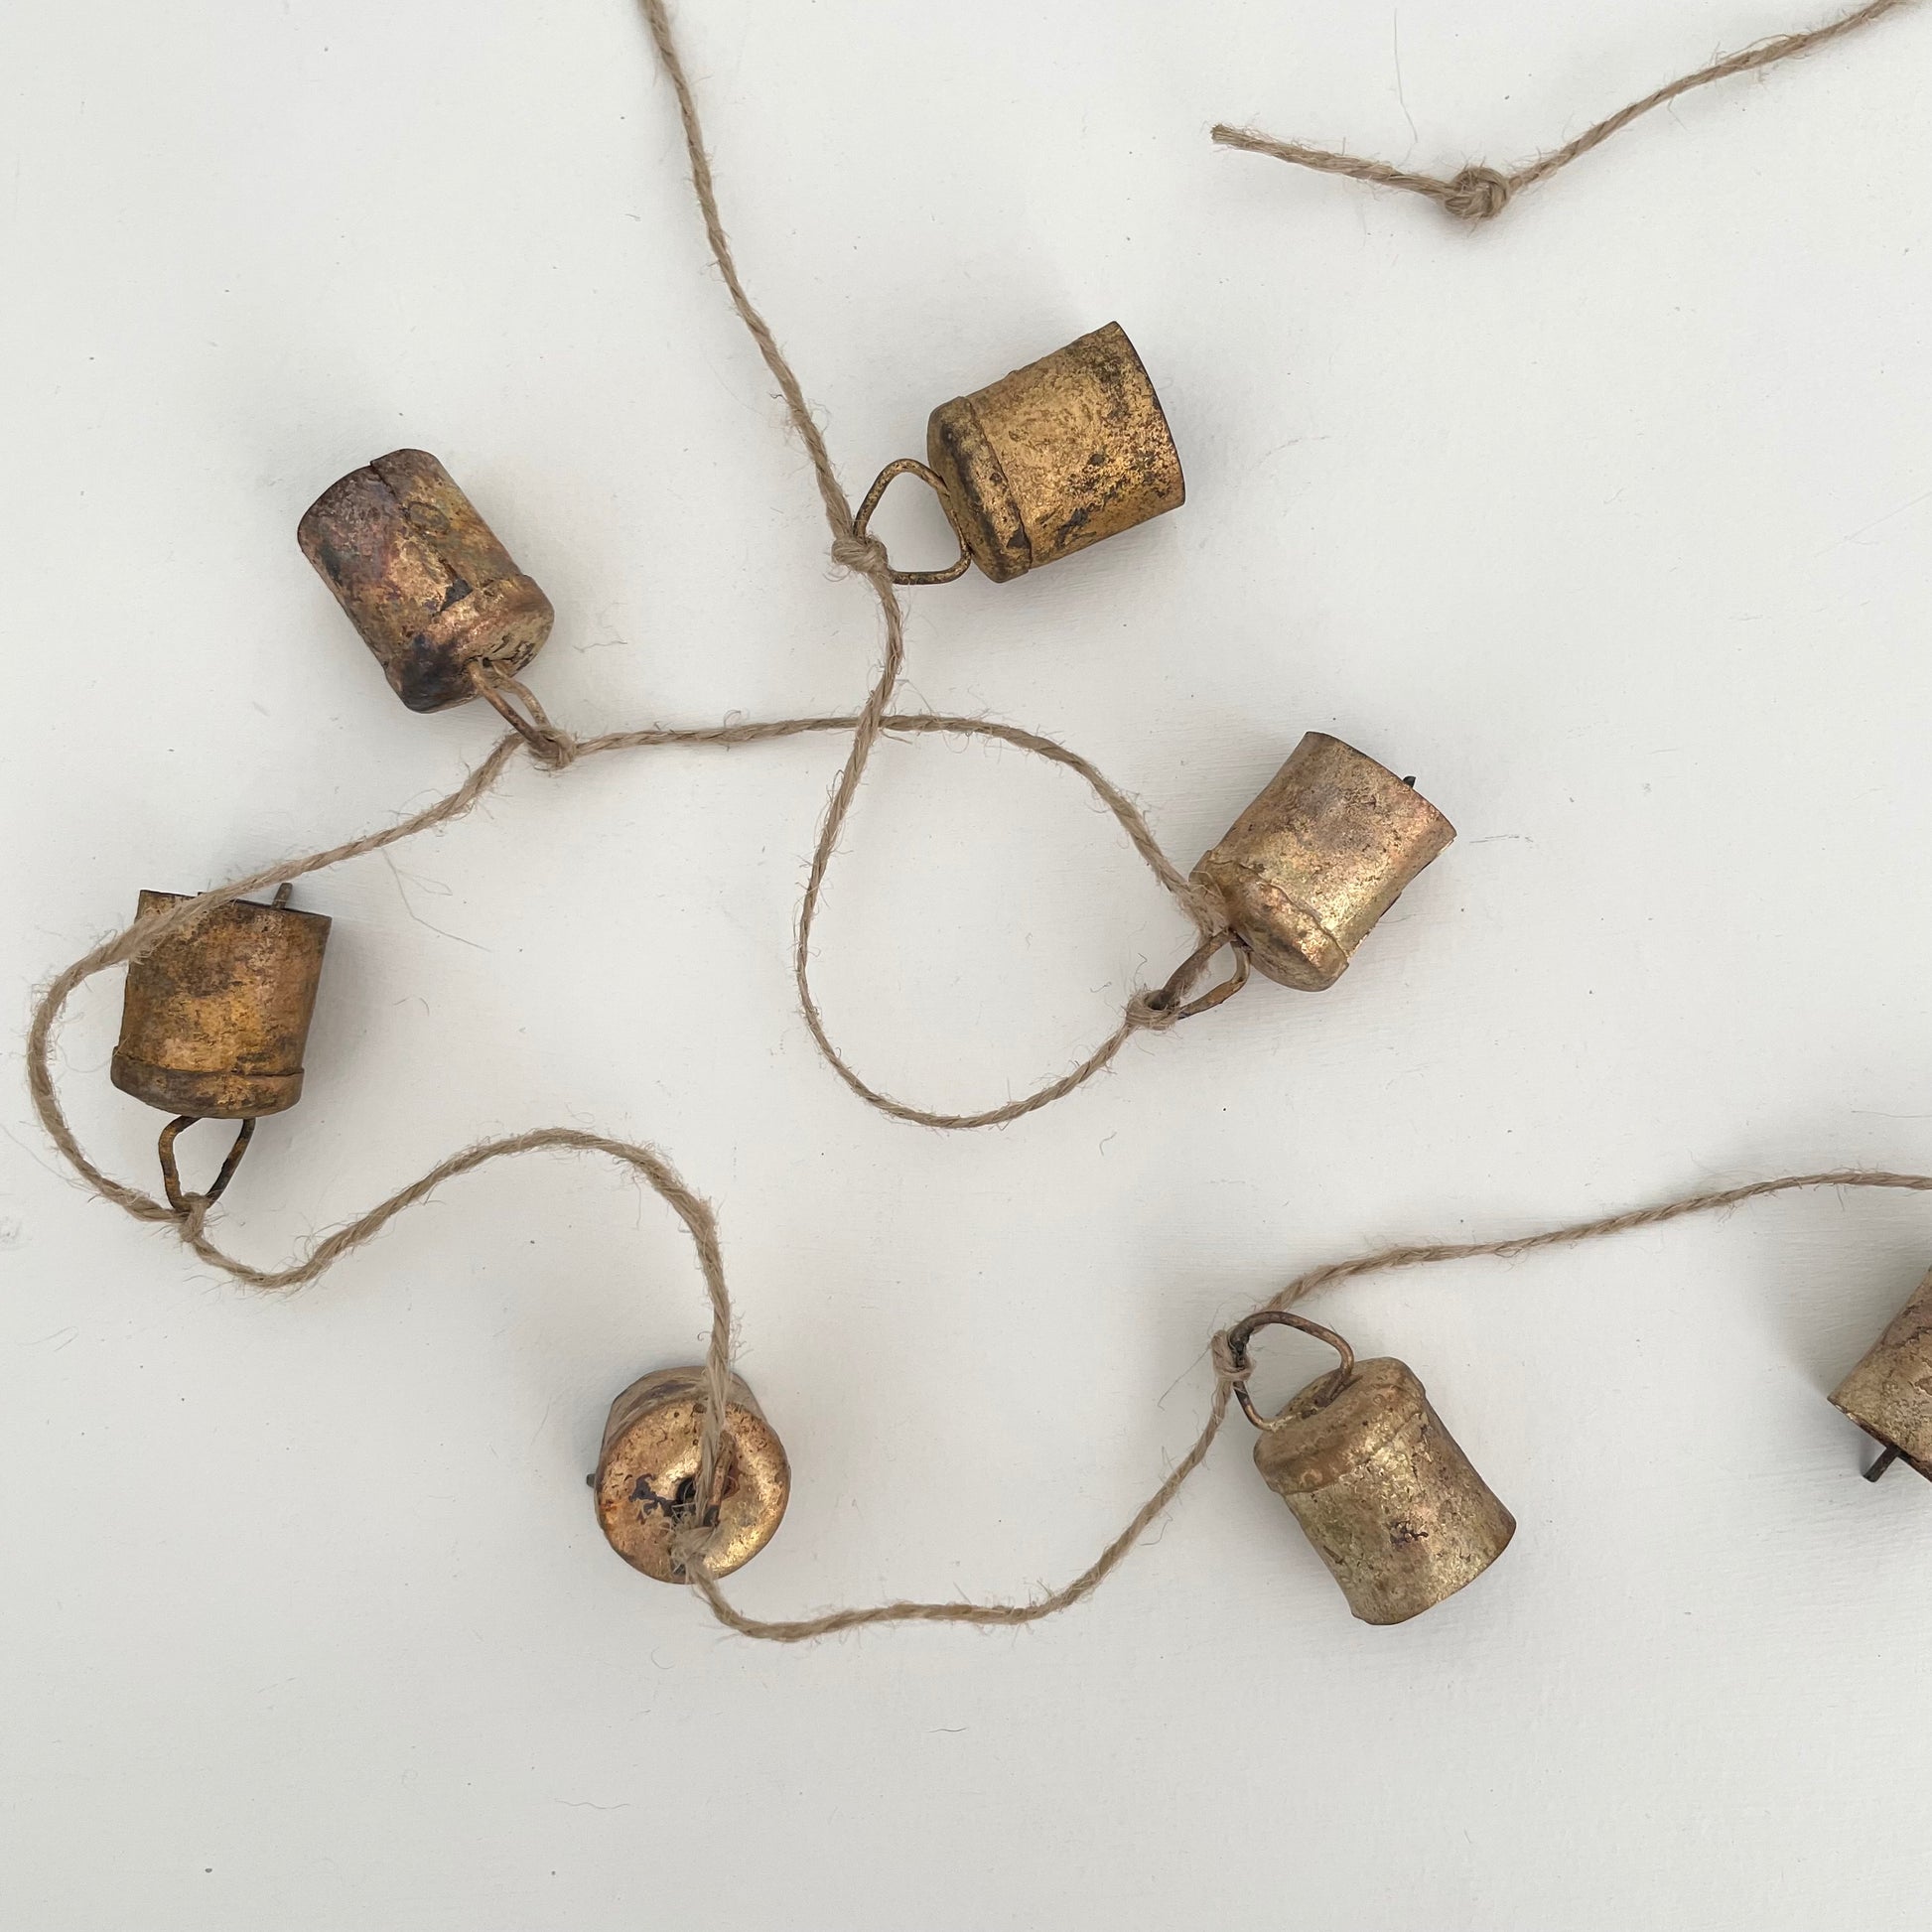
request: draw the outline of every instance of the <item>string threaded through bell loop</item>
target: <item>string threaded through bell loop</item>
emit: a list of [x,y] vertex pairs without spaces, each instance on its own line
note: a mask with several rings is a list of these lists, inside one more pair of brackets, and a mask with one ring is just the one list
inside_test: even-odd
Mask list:
[[886,547],[879,539],[854,533],[834,538],[829,549],[833,562],[842,568],[860,575],[871,575],[890,571],[891,567]]
[[556,772],[569,767],[581,754],[580,742],[570,733],[555,724],[533,692],[517,678],[489,664],[486,660],[480,660],[471,668],[474,687],[524,741],[534,759]]

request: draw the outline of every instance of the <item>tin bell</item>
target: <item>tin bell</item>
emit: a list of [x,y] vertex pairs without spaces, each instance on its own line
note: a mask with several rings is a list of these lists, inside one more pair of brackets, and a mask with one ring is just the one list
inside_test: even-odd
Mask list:
[[[1387,1357],[1358,1363],[1343,1338],[1290,1311],[1264,1311],[1238,1323],[1226,1337],[1238,1401],[1259,1432],[1254,1460],[1265,1481],[1283,1498],[1340,1587],[1356,1618],[1372,1624],[1400,1623],[1441,1602],[1482,1574],[1508,1546],[1516,1525],[1436,1416],[1421,1382],[1405,1364]],[[1273,1419],[1258,1415],[1247,1394],[1248,1342],[1255,1328],[1273,1323],[1292,1326],[1331,1344],[1341,1357],[1339,1368],[1310,1384]]]
[[974,562],[989,579],[1003,583],[1178,506],[1185,498],[1180,464],[1158,397],[1135,348],[1117,323],[1112,323],[975,392],[939,405],[928,419],[926,464],[903,458],[880,473],[855,519],[855,534],[863,541],[886,486],[899,474],[916,474],[935,490],[961,545],[958,560],[944,571],[890,573],[898,585],[950,582]]
[[1326,733],[1308,733],[1269,784],[1193,871],[1194,881],[1219,896],[1233,934],[1267,978],[1299,990],[1324,990],[1339,978],[1357,947],[1402,892],[1455,837],[1454,827],[1411,783]]
[[1830,1400],[1881,1446],[1881,1453],[1865,1472],[1868,1480],[1877,1480],[1897,1458],[1932,1479],[1932,1273],[1928,1275],[1878,1340],[1831,1394]]
[[515,678],[549,636],[555,614],[546,594],[516,564],[437,459],[423,451],[392,451],[335,483],[303,515],[297,541],[381,665],[394,691],[412,711],[431,712],[492,692],[484,674]]
[[692,1367],[659,1371],[642,1377],[620,1394],[609,1413],[593,1486],[599,1523],[612,1548],[632,1567],[660,1582],[683,1583],[687,1578],[673,1556],[674,1533],[695,1520],[713,1526],[704,1561],[712,1577],[727,1575],[755,1557],[776,1532],[787,1505],[790,1479],[784,1449],[742,1378],[730,1377],[723,1449],[711,1498],[701,1506],[696,1491],[700,1465],[705,1370]]
[[[270,904],[235,899],[214,907],[185,931],[171,935],[128,965],[120,1039],[112,1057],[110,1076],[115,1087],[175,1117],[160,1137],[161,1164],[171,1205],[185,1211],[172,1149],[181,1130],[196,1119],[239,1120],[242,1124],[230,1155],[205,1198],[214,1200],[230,1180],[258,1118],[294,1107],[302,1092],[304,1051],[331,923],[328,917],[290,908],[285,886]],[[183,903],[189,896],[143,891],[137,910],[142,917]]]

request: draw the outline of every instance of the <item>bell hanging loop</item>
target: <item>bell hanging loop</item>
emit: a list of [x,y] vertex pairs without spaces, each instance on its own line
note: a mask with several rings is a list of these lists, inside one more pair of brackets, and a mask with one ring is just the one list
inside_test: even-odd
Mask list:
[[198,1197],[185,1194],[181,1186],[175,1148],[176,1141],[183,1130],[195,1124],[203,1116],[181,1115],[172,1120],[162,1129],[158,1143],[159,1163],[168,1203],[176,1214],[186,1216],[190,1210],[191,1200],[197,1198],[205,1205],[210,1205],[221,1197],[239,1167],[252,1138],[256,1123],[254,1116],[241,1120],[235,1138],[212,1182]]
[[1351,1345],[1337,1333],[1290,1311],[1264,1309],[1247,1316],[1227,1331],[1227,1350],[1235,1373],[1231,1384],[1242,1413],[1260,1431],[1278,1427],[1282,1419],[1263,1417],[1254,1407],[1246,1384],[1252,1367],[1247,1347],[1255,1331],[1263,1326],[1283,1325],[1292,1327],[1333,1347],[1340,1359],[1321,1391],[1314,1396],[1312,1407],[1326,1407],[1348,1384],[1355,1375],[1355,1358]]
[[[1145,1005],[1150,1013],[1158,1016],[1161,1030],[1216,1008],[1241,991],[1249,979],[1251,967],[1247,945],[1229,931],[1210,933],[1160,989],[1146,996]],[[1229,976],[1206,993],[1175,1007],[1182,992],[1224,947],[1233,953],[1233,966]]]
[[959,543],[959,557],[950,567],[934,571],[903,571],[886,564],[891,581],[897,586],[928,586],[948,583],[962,577],[972,562],[970,550],[957,528],[944,483],[927,465],[913,458],[900,458],[886,466],[868,490],[854,519],[853,536],[861,545],[869,540],[870,522],[890,484],[901,475],[915,476],[932,487]]
[[574,741],[552,722],[540,701],[518,678],[483,660],[473,661],[468,674],[476,692],[522,738],[536,759],[554,765],[568,762],[575,755]]

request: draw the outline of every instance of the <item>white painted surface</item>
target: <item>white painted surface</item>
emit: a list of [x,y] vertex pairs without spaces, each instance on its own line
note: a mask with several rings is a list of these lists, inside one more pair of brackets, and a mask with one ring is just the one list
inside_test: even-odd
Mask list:
[[[786,982],[790,913],[836,747],[604,759],[557,782],[526,771],[462,829],[312,883],[336,928],[303,1106],[266,1126],[220,1226],[246,1256],[272,1261],[476,1136],[556,1121],[655,1140],[721,1207],[749,1373],[795,1459],[793,1515],[738,1593],[772,1614],[892,1592],[1021,1593],[1081,1567],[1198,1426],[1208,1331],[1304,1265],[1389,1239],[1507,1232],[1793,1167],[1931,1167],[1928,325],[1926,17],[1658,115],[1486,228],[1208,145],[1220,117],[1441,168],[1527,155],[1677,70],[1803,17],[1756,0],[1463,6],[715,3],[683,9],[733,233],[856,491],[942,400],[1116,316],[1154,370],[1187,464],[1185,511],[1030,581],[913,594],[910,692],[1060,735],[1133,789],[1181,858],[1209,844],[1306,728],[1330,729],[1416,774],[1463,835],[1323,998],[1258,987],[1012,1131],[944,1139],[874,1118],[814,1058]],[[1231,1432],[1169,1521],[1091,1605],[1028,1634],[901,1630],[789,1651],[742,1643],[609,1557],[581,1488],[610,1395],[700,1343],[697,1278],[667,1215],[606,1170],[543,1158],[455,1187],[300,1299],[250,1301],[61,1177],[10,1075],[0,1169],[1,1825],[9,1923],[38,1928],[1115,1928],[1892,1927],[1921,1921],[1932,1736],[1932,1495],[1909,1473],[1865,1489],[1859,1439],[1823,1398],[1932,1260],[1932,1207],[1906,1196],[1809,1196],[1569,1255],[1362,1284],[1314,1305],[1366,1349],[1404,1355],[1523,1525],[1511,1554],[1462,1598],[1401,1630],[1357,1626]],[[420,720],[397,706],[292,544],[299,510],[336,475],[400,442],[438,450],[559,605],[537,687],[577,727],[849,707],[877,648],[867,594],[833,574],[804,467],[701,250],[666,95],[624,3],[72,4],[0,23],[8,821],[4,970],[15,996],[129,914],[140,886],[186,889],[372,825],[447,788],[492,738],[478,708]],[[1186,938],[1106,819],[1061,775],[1012,755],[926,745],[882,756],[831,890],[820,978],[830,1020],[869,1075],[935,1104],[984,1104],[1059,1070]],[[118,990],[88,992],[65,1037],[66,1090],[90,1147],[144,1178],[157,1120],[106,1084]],[[1272,1349],[1271,1390],[1318,1356]]]

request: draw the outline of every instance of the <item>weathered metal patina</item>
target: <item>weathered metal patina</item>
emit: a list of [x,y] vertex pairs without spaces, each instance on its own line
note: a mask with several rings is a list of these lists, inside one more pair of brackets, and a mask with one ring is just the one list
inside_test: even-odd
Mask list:
[[784,1449],[743,1379],[732,1375],[726,1412],[724,1449],[713,1495],[701,1509],[697,1492],[702,1435],[704,1370],[694,1367],[656,1371],[622,1391],[610,1411],[593,1484],[599,1523],[612,1546],[629,1565],[659,1582],[687,1581],[672,1552],[675,1532],[700,1520],[714,1528],[704,1558],[712,1576],[724,1576],[748,1563],[769,1541],[782,1519],[789,1496],[789,1469]]
[[393,689],[410,709],[427,713],[479,696],[479,670],[514,677],[549,636],[555,615],[548,597],[517,565],[438,460],[425,452],[405,449],[381,457],[337,482],[307,510],[298,527],[298,542],[381,665]]
[[1454,826],[1408,782],[1336,738],[1310,732],[1268,785],[1195,869],[1194,880],[1220,897],[1236,938],[1250,949],[1255,967],[1276,982],[1301,990],[1322,990],[1336,982],[1359,944],[1404,890],[1455,838]]
[[962,546],[957,563],[941,572],[892,572],[899,584],[949,582],[974,562],[994,582],[1006,582],[1180,505],[1185,495],[1180,464],[1160,401],[1137,352],[1119,325],[1111,323],[1033,363],[933,410],[928,423],[926,463],[899,459],[877,479],[858,514],[857,531],[862,538],[887,484],[898,474],[917,474],[935,489]]
[[1932,1273],[1928,1275],[1876,1342],[1834,1390],[1829,1400],[1882,1446],[1882,1452],[1865,1473],[1874,1480],[1900,1457],[1921,1474],[1932,1479]]
[[[1271,1311],[1236,1325],[1228,1337],[1241,1406],[1260,1431],[1254,1453],[1257,1470],[1286,1503],[1342,1589],[1356,1618],[1376,1625],[1402,1622],[1443,1601],[1484,1572],[1510,1543],[1516,1523],[1443,1426],[1413,1370],[1389,1357],[1357,1363],[1344,1340],[1328,1330],[1288,1311]],[[1252,1407],[1246,1390],[1247,1343],[1255,1328],[1272,1323],[1294,1326],[1336,1347],[1342,1365],[1304,1388],[1278,1416],[1265,1418]]]
[[[225,1191],[247,1148],[256,1118],[284,1111],[301,1098],[304,1053],[331,921],[322,915],[290,909],[286,885],[269,904],[235,899],[216,906],[128,965],[120,1037],[109,1067],[114,1086],[175,1117],[160,1133],[158,1154],[168,1200],[178,1213],[187,1211],[174,1147],[182,1131],[198,1119],[238,1120],[241,1126],[215,1179],[200,1196],[209,1203]],[[181,905],[189,896],[143,891],[136,910],[143,917]]]
[[[243,1120],[285,1111],[301,1098],[304,1053],[331,923],[328,917],[275,904],[235,899],[212,908],[188,929],[164,939],[127,970],[120,1039],[110,1063],[114,1086],[167,1113],[188,1118]],[[143,891],[137,908],[143,916],[181,904],[189,896]]]

